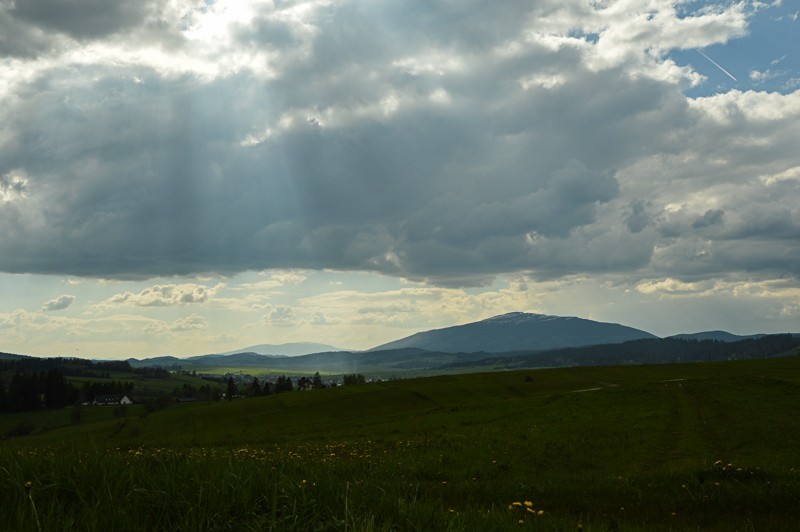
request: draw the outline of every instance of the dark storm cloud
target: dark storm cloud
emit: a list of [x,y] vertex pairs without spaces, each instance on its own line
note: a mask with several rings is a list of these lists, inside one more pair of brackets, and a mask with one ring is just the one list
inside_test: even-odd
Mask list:
[[24,24],[21,24],[0,6],[0,57],[33,57],[44,51],[48,50],[52,44],[53,38],[41,29]]
[[101,0],[17,0],[8,13],[18,20],[27,22],[36,27],[58,31],[77,39],[92,39],[106,36],[136,25],[142,21],[150,6],[151,2],[144,0],[117,0],[113,1]]
[[[421,2],[417,10],[394,2],[355,2],[321,7],[306,25],[268,8],[248,23],[236,22],[218,60],[222,64],[241,55],[264,53],[253,65],[225,75],[181,73],[178,65],[171,68],[67,64],[47,69],[20,86],[0,128],[4,141],[0,146],[0,270],[127,278],[285,267],[370,270],[448,285],[483,284],[499,273],[524,272],[543,278],[595,272],[699,276],[735,270],[776,271],[799,259],[797,248],[778,248],[770,234],[796,235],[798,190],[791,178],[766,187],[759,179],[764,172],[780,173],[792,164],[797,110],[789,106],[780,113],[751,116],[753,106],[733,101],[688,101],[675,82],[644,74],[626,61],[601,68],[590,65],[591,44],[575,40],[553,45],[550,34],[530,37],[540,17],[548,16],[548,3],[505,5],[477,2],[469,9]],[[83,21],[75,17],[94,2],[74,3],[78,11],[62,19],[44,9],[47,2],[34,2],[14,15],[37,27],[52,27],[75,39],[99,39],[135,26],[141,31],[159,31],[139,3],[104,5]],[[750,205],[753,197],[773,202],[783,215],[771,216]]]
[[723,223],[724,215],[724,211],[720,209],[710,209],[705,212],[703,216],[692,222],[692,228],[699,229]]
[[638,199],[631,202],[630,207],[632,212],[626,217],[625,222],[629,230],[633,233],[639,233],[651,222],[650,217],[646,211],[644,202]]

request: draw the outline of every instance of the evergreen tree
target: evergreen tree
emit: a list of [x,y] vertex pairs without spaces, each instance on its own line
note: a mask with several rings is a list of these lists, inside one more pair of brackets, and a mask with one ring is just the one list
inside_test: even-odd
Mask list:
[[41,405],[41,392],[38,373],[22,374],[18,372],[12,376],[9,386],[7,395],[10,409],[16,411],[37,410]]
[[4,412],[7,411],[7,400],[6,389],[5,384],[2,378],[0,378],[0,412]]
[[291,378],[281,375],[276,380],[274,388],[275,394],[284,392],[293,391],[293,384]]
[[232,377],[229,377],[227,382],[226,397],[230,402],[237,393],[237,388],[235,383]]
[[68,393],[67,384],[61,371],[52,369],[47,372],[44,381],[44,400],[46,408],[60,408],[66,405],[68,401]]
[[319,372],[315,372],[315,373],[312,379],[312,388],[316,389],[320,389],[325,387],[324,383],[323,383],[320,375]]
[[351,374],[347,375],[344,375],[342,385],[352,385],[361,384],[365,383],[365,377],[360,374]]

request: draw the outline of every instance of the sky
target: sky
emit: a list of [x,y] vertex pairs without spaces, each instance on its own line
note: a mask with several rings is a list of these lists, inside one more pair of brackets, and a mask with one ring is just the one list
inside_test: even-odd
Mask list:
[[483,1],[355,0],[72,0],[0,0],[0,351],[33,355],[102,358],[184,356],[227,351],[259,343],[319,342],[349,349],[364,349],[423,330],[462,324],[514,310],[623,323],[659,335],[720,329],[739,334],[800,331],[800,1],[532,0]]

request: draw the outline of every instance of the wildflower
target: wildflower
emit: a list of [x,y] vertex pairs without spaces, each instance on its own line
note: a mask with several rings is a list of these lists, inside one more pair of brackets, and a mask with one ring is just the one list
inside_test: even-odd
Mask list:
[[26,481],[24,484],[24,488],[27,490],[31,490],[32,488],[32,482],[30,481]]
[[519,519],[518,522],[518,524],[524,524],[524,520],[523,519]]
[[531,508],[533,505],[532,501],[524,501],[524,505],[529,508]]
[[536,514],[537,516],[541,516],[544,515],[544,511],[542,510],[538,510]]
[[536,513],[534,509],[529,507],[527,507],[526,510],[529,513],[534,514]]
[[512,502],[512,506],[517,507],[521,507],[522,505],[522,503],[515,501],[516,502]]

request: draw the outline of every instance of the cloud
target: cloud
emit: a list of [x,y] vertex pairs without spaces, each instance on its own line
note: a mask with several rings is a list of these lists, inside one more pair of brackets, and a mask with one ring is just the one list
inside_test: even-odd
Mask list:
[[56,298],[48,301],[43,304],[42,310],[47,312],[52,311],[62,310],[68,308],[75,301],[76,297],[72,295],[62,294]]
[[210,287],[189,283],[184,284],[155,285],[137,293],[127,292],[118,293],[104,301],[101,306],[108,307],[120,305],[130,305],[144,307],[182,306],[191,304],[204,303],[211,299],[224,285],[219,284],[214,287]]
[[208,328],[208,323],[205,317],[195,314],[177,319],[169,323],[157,320],[151,321],[144,326],[143,331],[148,334],[161,335],[173,332],[187,332],[204,330]]
[[[0,96],[8,103],[0,113],[0,271],[132,279],[201,274],[229,275],[259,269],[369,271],[451,287],[485,285],[504,273],[547,280],[584,274],[631,275],[641,280],[724,276],[745,273],[757,277],[798,274],[800,250],[790,242],[799,227],[796,137],[800,137],[800,93],[730,92],[699,98],[686,97],[685,89],[702,81],[698,72],[669,58],[669,50],[702,48],[744,36],[752,12],[745,2],[704,8],[669,1],[469,3],[469,7],[429,4],[412,7],[394,2],[229,3],[80,1],[67,13],[60,2],[37,0],[0,11],[0,30],[11,27],[19,39],[0,37],[0,51],[8,49],[13,67],[0,72]],[[217,289],[198,285],[157,285],[138,293],[124,292],[106,300],[105,305],[168,306],[207,302]],[[275,277],[253,289],[268,290],[303,280]],[[275,310],[275,322],[291,319]],[[765,204],[781,219],[763,213]]]
[[696,295],[706,293],[713,285],[710,286],[708,283],[687,283],[674,279],[669,278],[659,281],[650,281],[641,283],[636,287],[639,292],[646,294],[661,294],[675,296],[679,296]]
[[26,191],[27,181],[23,173],[22,175],[18,172],[10,172],[0,177],[0,202],[9,202],[17,198],[24,197]]
[[295,325],[298,321],[295,316],[292,308],[284,305],[281,305],[270,308],[272,309],[265,315],[264,320],[270,325],[283,327],[288,326]]
[[103,37],[138,24],[142,21],[151,2],[136,0],[109,2],[102,0],[73,0],[68,3],[57,0],[26,0],[14,3],[8,13],[17,20],[25,21],[35,26],[57,31],[78,39]]
[[646,211],[644,202],[638,199],[631,202],[630,207],[632,212],[625,218],[625,223],[631,233],[639,233],[652,222]]
[[282,270],[280,271],[274,271],[269,273],[269,278],[251,283],[243,283],[230,288],[236,291],[245,291],[249,292],[266,291],[271,291],[284,286],[299,285],[306,281],[307,277],[302,271]]
[[703,216],[697,219],[691,224],[694,229],[699,229],[723,223],[724,211],[719,209],[715,210],[710,209],[705,212]]

